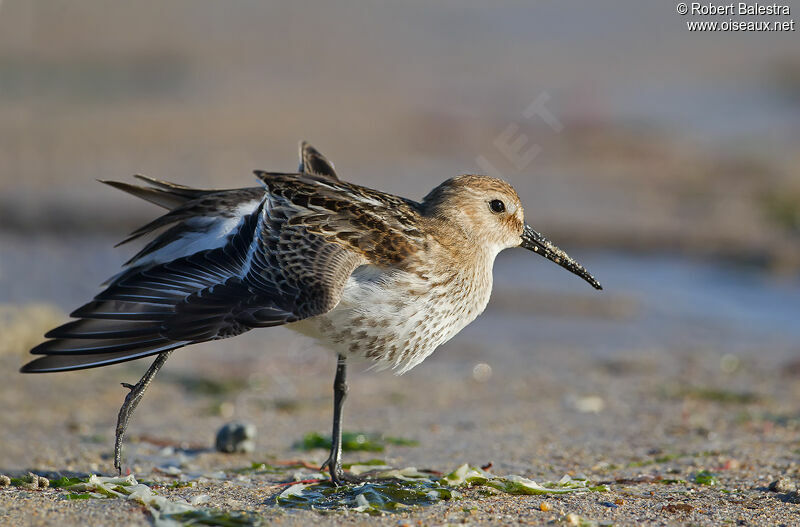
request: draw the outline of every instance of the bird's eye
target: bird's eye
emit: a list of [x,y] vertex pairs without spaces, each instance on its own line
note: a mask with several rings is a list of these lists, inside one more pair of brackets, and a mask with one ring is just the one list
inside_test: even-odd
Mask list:
[[492,212],[498,214],[506,211],[505,205],[502,200],[494,199],[489,202],[489,205]]

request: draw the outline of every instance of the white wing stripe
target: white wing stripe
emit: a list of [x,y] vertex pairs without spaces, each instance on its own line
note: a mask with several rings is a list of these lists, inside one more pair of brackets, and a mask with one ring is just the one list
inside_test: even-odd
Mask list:
[[230,235],[234,234],[243,225],[243,218],[251,214],[260,204],[261,200],[252,200],[241,204],[232,212],[230,217],[208,216],[193,218],[191,222],[187,222],[187,227],[196,227],[203,231],[187,231],[182,237],[163,247],[141,258],[130,263],[130,267],[134,267],[164,263],[200,252],[223,247],[227,242]]

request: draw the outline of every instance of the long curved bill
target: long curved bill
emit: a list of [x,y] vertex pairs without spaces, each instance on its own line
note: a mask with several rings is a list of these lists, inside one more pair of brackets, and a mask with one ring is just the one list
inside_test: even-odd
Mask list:
[[540,233],[534,230],[527,223],[522,234],[521,247],[535,252],[559,265],[582,278],[598,290],[602,290],[600,283],[581,265],[561,249],[556,246]]

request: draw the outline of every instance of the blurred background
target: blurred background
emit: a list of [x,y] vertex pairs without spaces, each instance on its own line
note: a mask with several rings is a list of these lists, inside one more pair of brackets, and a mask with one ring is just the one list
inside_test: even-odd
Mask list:
[[[486,314],[409,375],[355,374],[352,426],[417,435],[463,430],[489,418],[501,452],[514,451],[522,426],[516,412],[537,416],[550,427],[607,427],[609,445],[617,427],[635,421],[646,427],[652,408],[631,407],[635,393],[653,404],[672,400],[677,423],[685,423],[686,404],[729,391],[762,395],[795,388],[791,378],[800,372],[800,52],[796,33],[691,33],[672,2],[512,2],[490,9],[477,2],[408,2],[376,7],[358,2],[335,3],[188,0],[120,2],[4,0],[0,5],[0,340],[5,388],[0,396],[7,435],[23,425],[110,441],[115,407],[124,395],[115,383],[137,379],[145,363],[45,377],[24,377],[14,373],[44,332],[93,295],[135,248],[111,246],[160,210],[99,183],[95,179],[128,180],[137,173],[199,187],[253,186],[252,169],[287,171],[296,168],[297,141],[307,139],[333,160],[343,179],[417,199],[445,179],[461,173],[489,173],[510,180],[522,197],[528,221],[588,267],[606,288],[599,294],[575,277],[533,255],[509,250],[497,260],[495,294]],[[287,447],[301,430],[327,430],[333,358],[279,328],[176,353],[152,399],[182,402],[206,418],[182,423],[177,411],[137,416],[133,427],[156,434],[186,438],[186,432],[162,428],[167,423],[188,427],[205,440],[220,422],[236,416],[271,425],[259,448]],[[21,466],[61,459],[78,441],[43,446],[38,452],[8,436],[0,465]],[[197,402],[186,378],[235,379],[235,393]],[[796,416],[797,408],[780,396],[762,409]],[[64,392],[83,402],[54,417],[46,411],[63,403]],[[96,386],[102,403],[86,400],[86,386]],[[415,385],[435,402],[415,401]],[[444,455],[428,443],[423,459]],[[602,422],[580,421],[597,413],[610,417]],[[111,445],[87,443],[86,455]]]

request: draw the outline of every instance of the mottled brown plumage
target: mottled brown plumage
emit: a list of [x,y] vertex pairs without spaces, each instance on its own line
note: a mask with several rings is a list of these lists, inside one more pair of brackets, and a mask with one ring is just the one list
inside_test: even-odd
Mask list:
[[[105,183],[166,208],[169,212],[132,233],[122,244],[150,234],[155,237],[127,262],[124,271],[109,280],[106,289],[71,315],[78,319],[52,330],[31,353],[45,355],[22,367],[25,372],[61,371],[101,366],[152,355],[161,356],[134,389],[120,412],[115,463],[119,469],[119,447],[127,421],[146,387],[172,350],[191,344],[234,336],[255,328],[282,325],[312,337],[339,354],[334,440],[339,432],[345,357],[358,357],[402,373],[416,365],[484,311],[491,293],[493,260],[502,249],[522,246],[537,252],[581,276],[597,288],[601,286],[582,267],[525,224],[522,205],[514,189],[503,181],[485,176],[467,175],[447,180],[417,202],[339,180],[332,164],[308,143],[301,143],[298,173],[255,172],[263,187],[222,190],[197,189],[139,176],[149,187],[113,182]],[[336,483],[342,474],[336,440],[327,464]]]

